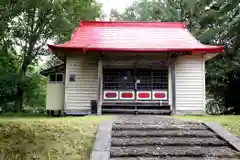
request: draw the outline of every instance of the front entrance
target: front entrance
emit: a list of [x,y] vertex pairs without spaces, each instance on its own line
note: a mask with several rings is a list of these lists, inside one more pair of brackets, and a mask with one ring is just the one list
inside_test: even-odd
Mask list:
[[149,103],[161,101],[168,101],[168,68],[163,68],[159,69],[103,69],[103,101],[121,101],[121,103],[134,101],[146,103],[149,102]]

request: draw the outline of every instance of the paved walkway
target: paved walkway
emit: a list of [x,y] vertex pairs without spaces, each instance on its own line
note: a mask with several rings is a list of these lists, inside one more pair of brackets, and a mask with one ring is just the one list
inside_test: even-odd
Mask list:
[[110,160],[157,160],[161,159],[174,160],[188,160],[201,159],[214,160],[223,159],[221,160],[238,159],[236,156],[237,151],[226,141],[219,137],[216,133],[211,130],[205,125],[200,123],[181,120],[162,116],[146,115],[129,115],[127,116],[121,116],[114,122],[112,126],[111,137],[110,156]]

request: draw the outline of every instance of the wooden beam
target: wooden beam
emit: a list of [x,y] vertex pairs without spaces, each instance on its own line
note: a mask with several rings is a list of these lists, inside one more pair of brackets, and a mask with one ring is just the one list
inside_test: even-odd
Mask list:
[[172,105],[171,103],[172,109],[172,114],[175,115],[176,113],[176,88],[175,77],[176,79],[175,74],[175,69],[176,57],[172,57],[171,64],[171,76],[172,76],[171,80],[172,84],[171,83],[172,87],[171,85],[172,89]]
[[103,66],[102,59],[99,59],[98,62],[98,94],[97,107],[97,111],[98,115],[101,115],[102,113],[102,101],[103,85]]

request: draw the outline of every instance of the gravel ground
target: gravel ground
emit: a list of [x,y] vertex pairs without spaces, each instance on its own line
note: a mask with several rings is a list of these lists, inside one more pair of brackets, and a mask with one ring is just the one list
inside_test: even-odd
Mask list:
[[172,159],[181,160],[187,160],[191,159],[195,160],[202,159],[210,160],[231,159],[239,159],[237,158],[233,158],[237,152],[229,146],[227,142],[221,139],[213,132],[200,122],[196,122],[181,120],[163,116],[149,115],[128,115],[124,116],[121,116],[115,120],[112,130],[112,136],[111,147],[110,152],[111,160],[152,160],[165,159],[174,160]]

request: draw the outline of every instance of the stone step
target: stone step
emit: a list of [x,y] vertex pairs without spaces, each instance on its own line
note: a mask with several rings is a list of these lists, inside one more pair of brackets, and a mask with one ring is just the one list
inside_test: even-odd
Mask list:
[[144,130],[140,131],[134,130],[128,131],[122,130],[124,131],[117,131],[113,130],[112,133],[112,137],[213,137],[217,135],[215,133],[208,130],[188,130],[190,131],[182,130],[162,130]]
[[223,157],[225,158],[213,157],[165,157],[167,158],[161,157],[140,157],[134,158],[123,157],[119,158],[110,158],[110,160],[236,160],[236,158],[229,158]]
[[218,157],[225,158],[223,157],[229,158],[233,158],[237,156],[236,154],[237,152],[229,147],[217,147],[209,146],[211,147],[203,146],[205,147],[196,146],[192,146],[188,147],[184,146],[142,146],[140,147],[111,147],[110,153],[110,157],[112,158],[117,157],[130,157],[134,158],[141,157]]
[[228,145],[227,142],[226,142],[215,137],[209,138],[189,138],[179,137],[175,138],[169,137],[168,138],[164,137],[159,137],[141,138],[136,137],[134,138],[121,138],[113,137],[111,141],[111,145],[114,146],[134,146],[138,147],[140,145],[153,145],[172,146],[192,146],[196,145],[201,146],[226,146]]
[[180,130],[178,129],[185,130],[205,130],[209,128],[202,124],[171,124],[173,125],[165,124],[138,124],[124,123],[126,124],[114,123],[112,129],[115,130],[148,130]]
[[145,114],[170,114],[172,111],[169,109],[161,109],[157,110],[153,109],[129,109],[121,108],[123,109],[115,108],[104,108],[103,107],[102,112],[107,113],[137,113],[142,114],[140,113]]
[[[165,125],[169,124],[167,125],[182,124],[191,124],[200,125],[203,123],[194,121],[182,120],[169,119],[166,117],[164,117],[164,120],[163,120],[159,118],[159,120],[154,119],[150,119],[150,118],[146,116],[147,117],[142,117],[141,121],[140,119],[138,120],[124,119],[123,120],[124,116],[123,118],[121,117],[115,121],[113,124],[152,124],[161,125],[165,124]],[[135,116],[140,116],[138,115],[132,115]],[[163,117],[162,115],[161,118]],[[122,118],[121,120],[120,118],[121,118]]]

